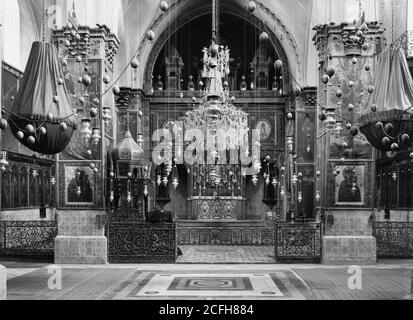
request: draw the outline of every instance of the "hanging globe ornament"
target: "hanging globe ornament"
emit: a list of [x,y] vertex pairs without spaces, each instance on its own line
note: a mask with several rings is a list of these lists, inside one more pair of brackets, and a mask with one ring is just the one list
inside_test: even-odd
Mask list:
[[96,107],[95,109],[94,107],[90,109],[90,115],[93,119],[94,118],[98,115],[98,111]]
[[28,144],[33,145],[36,141],[34,137],[33,136],[29,136],[26,141],[27,141]]
[[131,66],[133,69],[137,69],[139,66],[139,61],[135,58],[134,59],[133,58],[131,62]]
[[321,79],[321,80],[323,84],[327,84],[329,82],[330,78],[327,74],[324,74]]
[[35,129],[33,125],[29,124],[30,125],[27,125],[25,129],[28,134],[33,134],[35,131]]
[[351,123],[347,123],[346,125],[346,129],[349,130],[352,128],[352,124]]
[[371,66],[367,64],[366,66],[365,64],[365,71],[369,72],[371,70]]
[[84,75],[82,78],[82,82],[85,87],[88,87],[91,83],[92,81],[90,76],[88,75]]
[[155,34],[153,30],[150,30],[148,31],[146,36],[149,41],[153,41],[155,38]]
[[349,104],[348,107],[348,109],[351,113],[354,109],[354,105],[353,104]]
[[354,65],[358,63],[358,59],[355,57],[353,57],[351,62],[353,63],[351,64],[355,64]]
[[328,68],[327,66],[326,73],[330,78],[334,76],[335,74],[335,68],[333,66],[329,66]]
[[384,128],[387,133],[390,133],[393,129],[393,125],[391,123],[387,123]]
[[109,84],[110,80],[110,79],[109,75],[104,75],[103,77],[103,81],[105,84]]
[[343,95],[343,91],[340,89],[339,88],[336,92],[336,94],[337,98],[341,98]]
[[327,119],[326,113],[325,112],[321,112],[319,115],[319,120],[323,122]]
[[374,104],[371,106],[371,110],[373,113],[377,111],[377,106],[378,105]]
[[369,85],[367,90],[369,94],[370,94],[374,93],[375,89],[374,86],[370,85]]
[[114,86],[112,89],[113,94],[115,95],[119,95],[120,93],[120,88],[118,86]]
[[63,123],[60,123],[60,130],[64,132],[66,131],[68,127],[66,123],[65,122],[61,122]]
[[391,146],[391,150],[395,152],[396,151],[399,149],[399,145],[397,143],[393,143]]
[[7,129],[8,125],[8,123],[6,119],[0,119],[0,129],[3,130]]
[[161,1],[160,6],[160,10],[164,12],[168,10],[169,10],[169,5],[167,1]]
[[349,81],[348,83],[348,87],[352,88],[354,86],[354,82],[353,81]]
[[254,1],[251,1],[249,2],[247,7],[249,12],[253,13],[256,9],[256,5]]
[[359,132],[357,127],[353,126],[350,130],[350,134],[353,136],[357,136],[358,132]]
[[266,32],[262,32],[260,35],[259,39],[263,42],[268,40],[269,38],[268,33]]
[[382,144],[385,145],[389,144],[390,143],[390,139],[388,137],[384,137],[382,140]]
[[18,131],[16,134],[16,136],[19,140],[23,140],[24,136],[24,133],[22,131]]

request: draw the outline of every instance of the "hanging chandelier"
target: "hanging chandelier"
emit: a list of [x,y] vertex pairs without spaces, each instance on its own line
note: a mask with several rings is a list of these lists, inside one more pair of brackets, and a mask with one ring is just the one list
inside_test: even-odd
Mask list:
[[222,80],[227,78],[229,74],[229,70],[230,52],[228,48],[216,45],[213,40],[211,45],[208,49],[204,47],[204,59],[203,78],[208,79],[207,88],[201,104],[185,114],[184,123],[186,130],[194,129],[202,131],[205,138],[209,133],[214,135],[220,132],[225,132],[227,136],[225,143],[225,149],[238,149],[244,144],[245,135],[248,131],[248,114],[234,106],[234,99],[229,97],[229,91],[224,89]]

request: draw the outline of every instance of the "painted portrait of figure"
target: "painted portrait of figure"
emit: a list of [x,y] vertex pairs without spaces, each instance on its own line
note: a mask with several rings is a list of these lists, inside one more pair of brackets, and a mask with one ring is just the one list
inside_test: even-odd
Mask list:
[[260,130],[260,140],[262,141],[266,141],[270,138],[272,130],[270,122],[266,120],[261,120],[257,125],[257,130]]
[[337,168],[336,185],[335,183],[336,191],[336,205],[364,205],[364,193],[365,185],[364,166],[357,165],[359,166],[338,166]]
[[88,167],[82,167],[78,168],[72,167],[66,167],[66,205],[90,205],[94,203],[94,181],[93,179],[94,175],[92,170]]

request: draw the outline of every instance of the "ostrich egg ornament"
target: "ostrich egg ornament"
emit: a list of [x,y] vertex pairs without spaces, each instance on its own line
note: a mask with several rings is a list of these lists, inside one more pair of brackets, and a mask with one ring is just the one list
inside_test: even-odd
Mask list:
[[[39,42],[34,42],[30,54],[20,88],[15,100],[13,108],[14,113],[10,117],[10,127],[13,134],[24,145],[32,151],[44,154],[57,154],[63,151],[67,146],[71,140],[75,129],[75,124],[70,121],[73,111],[69,101],[66,85],[59,80],[63,78],[63,74],[58,56],[56,47],[52,44]],[[40,134],[40,128],[44,127],[47,134]],[[66,130],[61,130],[61,123],[65,123]],[[52,119],[48,115],[49,113],[54,115]]]

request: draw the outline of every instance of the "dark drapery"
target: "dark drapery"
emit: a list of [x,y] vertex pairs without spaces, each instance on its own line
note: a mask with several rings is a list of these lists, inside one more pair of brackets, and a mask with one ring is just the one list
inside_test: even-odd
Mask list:
[[[19,91],[15,101],[10,119],[10,126],[15,137],[18,131],[24,132],[25,127],[30,123],[36,127],[43,126],[47,131],[46,135],[35,134],[36,144],[31,144],[27,143],[27,132],[21,143],[33,151],[45,154],[56,154],[64,150],[70,141],[76,126],[67,118],[73,114],[69,100],[67,90],[65,84],[59,85],[58,80],[59,78],[63,79],[63,73],[59,61],[57,51],[54,45],[48,43],[34,42],[30,54]],[[60,129],[60,124],[63,120],[69,127],[64,131]],[[53,96],[59,97],[58,103],[53,103]],[[53,119],[46,119],[49,113],[53,114]]]
[[[405,149],[411,145],[413,141],[413,108],[413,82],[404,53],[400,48],[391,48],[382,53],[378,61],[375,73],[375,91],[369,98],[368,102],[364,111],[359,120],[361,131],[375,148],[382,151],[391,151],[391,143],[397,143],[401,149]],[[382,122],[384,127],[387,123],[391,123],[394,128],[388,133],[391,142],[385,145],[381,142],[386,135],[381,127],[376,126],[377,122]],[[403,143],[400,138],[402,134],[409,134],[410,140]],[[377,112],[371,112],[373,104],[377,106]]]

